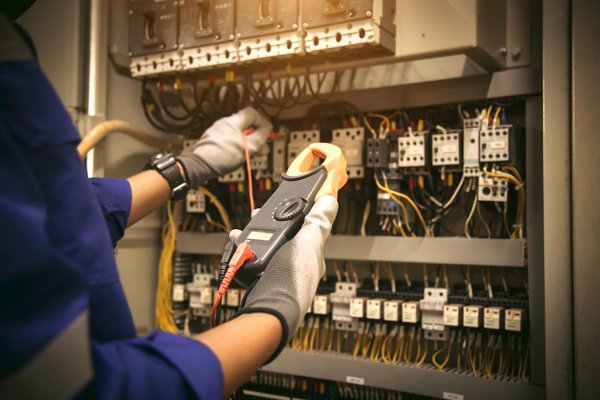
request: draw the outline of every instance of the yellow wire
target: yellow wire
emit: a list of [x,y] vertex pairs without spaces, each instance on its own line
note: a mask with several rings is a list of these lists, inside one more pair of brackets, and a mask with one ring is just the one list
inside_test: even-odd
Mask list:
[[224,206],[214,194],[204,187],[199,187],[199,191],[211,200],[211,201],[216,207],[222,219],[225,226],[227,233],[232,229],[232,224],[228,213]]
[[158,328],[169,332],[176,333],[178,329],[174,321],[172,310],[173,256],[175,249],[176,236],[177,232],[171,206],[171,202],[167,202],[167,222],[163,228],[162,235],[162,239],[163,245],[159,261],[158,272],[158,279],[156,292],[155,315]]
[[[374,175],[375,181],[378,188],[389,193],[390,195],[394,195],[399,197],[407,201],[411,205],[418,217],[422,225],[425,232],[425,236],[429,236],[430,232],[424,219],[420,211],[416,205],[411,198],[404,194],[393,190],[388,187],[384,187],[380,182],[376,175]],[[393,201],[397,201],[396,199]]]

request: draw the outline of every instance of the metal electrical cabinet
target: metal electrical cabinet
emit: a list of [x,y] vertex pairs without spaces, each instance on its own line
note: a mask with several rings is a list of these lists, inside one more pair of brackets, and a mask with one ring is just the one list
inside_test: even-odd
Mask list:
[[[572,139],[571,129],[586,130],[590,125],[572,116],[570,85],[577,81],[574,106],[585,114],[593,96],[585,89],[591,77],[573,73],[573,63],[589,68],[585,54],[598,54],[587,44],[571,62],[571,52],[581,48],[589,20],[565,0],[467,0],[402,0],[254,1],[214,0],[99,2],[91,0],[62,5],[66,10],[77,3],[82,42],[109,43],[93,65],[105,65],[106,80],[80,58],[69,63],[76,70],[76,89],[56,68],[60,63],[51,57],[41,57],[66,104],[76,109],[79,121],[122,118],[158,135],[173,136],[159,132],[145,120],[148,103],[138,104],[140,93],[159,92],[160,106],[173,110],[212,85],[260,85],[270,81],[291,82],[288,92],[298,89],[311,73],[329,95],[284,108],[276,117],[282,126],[269,154],[252,162],[258,172],[284,171],[287,157],[314,137],[335,142],[334,131],[342,134],[338,140],[355,164],[350,185],[354,191],[372,170],[394,164],[419,185],[421,160],[398,166],[399,157],[423,157],[423,164],[461,174],[471,156],[464,151],[467,125],[438,131],[406,137],[390,128],[386,142],[371,138],[368,127],[334,126],[324,129],[299,124],[316,103],[350,103],[364,114],[404,109],[417,114],[448,105],[497,105],[508,99],[518,104],[517,118],[521,131],[506,129],[507,136],[521,135],[519,162],[526,186],[526,233],[523,238],[405,237],[376,234],[333,234],[324,248],[330,274],[334,263],[354,262],[363,287],[348,285],[320,292],[311,312],[312,324],[343,308],[337,322],[354,335],[370,314],[384,318],[384,303],[392,301],[396,307],[386,326],[408,326],[398,314],[404,308],[422,309],[420,316],[449,336],[460,319],[471,318],[464,326],[479,332],[504,325],[503,338],[527,325],[529,378],[492,377],[455,368],[436,368],[433,364],[393,363],[345,352],[286,349],[278,359],[262,368],[263,373],[291,376],[448,399],[542,399],[595,398],[589,375],[583,373],[596,350],[589,338],[597,317],[582,317],[577,310],[593,313],[589,284],[599,275],[584,265],[574,273],[574,263],[589,263],[593,251],[582,237],[589,227],[576,204],[595,211],[593,192],[582,193],[583,160],[572,160],[570,149],[589,159],[584,146],[594,147],[587,135]],[[460,303],[453,286],[443,296],[446,307],[411,293],[414,298],[384,298],[366,290],[371,266],[390,264],[415,271],[423,264],[448,266],[451,280],[461,281],[460,268],[490,270],[497,275],[526,273],[528,300],[503,310],[502,299],[484,306]],[[140,334],[152,329],[156,276],[151,272],[158,261],[161,217],[157,214],[130,231],[118,249],[117,262]],[[126,176],[134,173],[153,150],[124,137],[113,137],[97,150],[92,169],[101,175]],[[200,263],[221,253],[226,234],[183,230],[178,234],[176,263]],[[206,308],[210,275],[203,269],[178,287],[174,305],[193,303],[199,313]],[[513,158],[513,143],[496,140],[494,131],[477,131],[477,175],[488,163],[481,156]],[[66,32],[39,22],[48,1],[40,0],[22,21],[31,27],[42,56],[52,47],[44,40]],[[399,213],[391,197],[382,197],[372,204],[372,213]],[[491,200],[496,183],[478,179],[480,202]],[[242,171],[218,184],[234,193],[246,177]],[[201,213],[213,205],[196,192],[190,200]],[[277,92],[265,96],[266,111],[273,111]],[[343,136],[349,128],[362,130],[355,142]],[[99,87],[107,93],[96,92],[96,103],[90,102],[89,87]],[[96,104],[98,113],[87,115],[85,104]],[[418,217],[411,211],[405,220],[418,225]],[[454,162],[442,161],[436,154],[451,154]],[[364,311],[364,317],[352,320],[353,312]],[[394,176],[388,174],[391,189],[397,187]],[[228,301],[235,308],[240,291]],[[82,133],[89,129],[89,123],[80,123]],[[68,48],[79,52],[79,41]],[[572,32],[576,41],[572,49],[569,39]],[[433,141],[447,135],[448,142]],[[351,277],[352,269],[343,269]]]

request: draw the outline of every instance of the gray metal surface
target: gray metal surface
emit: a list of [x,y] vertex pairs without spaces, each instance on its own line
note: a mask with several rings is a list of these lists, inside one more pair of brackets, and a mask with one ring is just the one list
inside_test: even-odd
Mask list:
[[528,266],[529,322],[531,361],[531,381],[537,384],[545,384],[545,350],[544,317],[544,244],[543,240],[544,218],[543,190],[542,186],[536,183],[542,181],[542,97],[533,97],[526,100],[526,119],[525,123],[526,133],[526,196],[526,203],[527,249]]
[[545,321],[545,331],[546,377],[548,398],[564,400],[573,398],[573,368],[572,295],[571,197],[570,84],[570,0],[545,0],[543,6],[543,107],[544,111],[543,130],[543,163],[544,253]]
[[597,265],[600,258],[600,248],[597,241],[600,236],[600,185],[600,136],[597,131],[600,124],[600,115],[597,108],[600,103],[600,82],[597,78],[598,68],[600,61],[600,26],[597,22],[597,17],[600,13],[600,3],[596,0],[573,0],[572,16],[573,74],[573,110],[572,163],[573,249],[573,290],[575,399],[600,399],[597,362],[600,358],[600,348],[597,344],[600,322],[598,294],[600,287],[600,270]]
[[[442,263],[447,264],[522,267],[524,263],[524,240],[492,239],[440,238],[406,238],[375,236],[364,237],[356,236],[331,236],[327,241],[325,247],[325,258],[330,259],[365,261],[383,261],[417,263]],[[177,251],[194,254],[221,254],[227,239],[226,234],[206,234],[185,232],[179,234],[177,241]]]
[[373,386],[433,397],[458,399],[463,397],[444,397],[448,394],[463,395],[465,399],[510,400],[536,400],[545,398],[544,387],[471,376],[472,375],[438,371],[433,368],[416,368],[407,366],[393,365],[357,359],[349,356],[315,352],[311,353],[285,349],[276,360],[262,368],[266,371],[284,373],[343,382],[364,380],[363,384],[367,386]]
[[[513,96],[539,95],[542,91],[541,70],[534,68],[517,68],[488,74],[469,76],[458,78],[411,84],[335,93],[330,97],[330,101],[338,101],[351,99],[352,103],[364,112],[386,109],[398,109],[467,101]],[[306,105],[299,105],[280,113],[282,119],[303,117],[313,103]]]

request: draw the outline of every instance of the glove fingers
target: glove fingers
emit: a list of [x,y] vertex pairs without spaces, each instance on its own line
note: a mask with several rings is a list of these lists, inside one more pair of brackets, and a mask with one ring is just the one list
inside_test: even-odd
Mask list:
[[237,240],[239,236],[242,232],[242,231],[238,229],[234,229],[229,232],[229,240],[232,241],[233,241]]

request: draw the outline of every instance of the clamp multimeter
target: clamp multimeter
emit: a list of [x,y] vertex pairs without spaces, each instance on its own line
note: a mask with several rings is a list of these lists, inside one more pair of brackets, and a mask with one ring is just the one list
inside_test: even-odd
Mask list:
[[[276,253],[285,243],[293,238],[302,226],[304,219],[318,198],[324,195],[332,195],[337,198],[338,190],[344,186],[348,179],[346,168],[346,161],[341,150],[338,146],[327,143],[313,143],[300,153],[282,176],[283,180],[277,189],[236,239],[235,244],[239,246],[243,243],[248,243],[255,254],[251,259],[247,260],[235,276],[235,280],[244,286],[251,284],[264,270],[269,262]],[[311,170],[311,167],[316,157],[324,159],[322,164]]]

